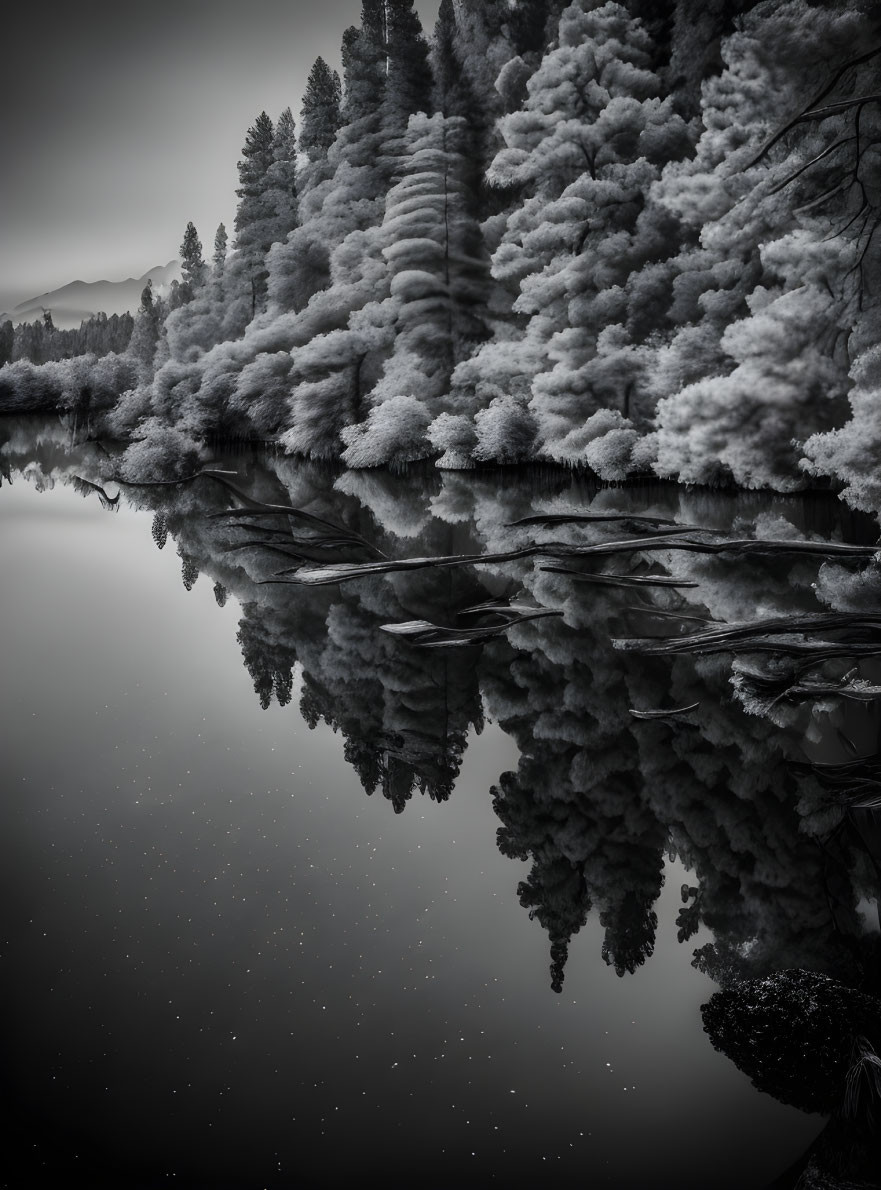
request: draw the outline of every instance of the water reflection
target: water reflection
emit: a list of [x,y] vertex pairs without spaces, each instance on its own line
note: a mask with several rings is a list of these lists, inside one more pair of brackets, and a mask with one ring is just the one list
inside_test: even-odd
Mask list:
[[[547,932],[551,989],[562,991],[569,952],[589,920],[600,922],[602,959],[622,978],[652,961],[665,862],[676,856],[689,871],[676,926],[682,945],[706,929],[712,938],[695,949],[694,964],[723,989],[703,1010],[708,1037],[765,1092],[805,1110],[834,1115],[832,1130],[791,1175],[792,1186],[808,1167],[872,1184],[878,1096],[879,935],[860,907],[878,903],[881,842],[879,823],[877,656],[836,657],[808,670],[768,655],[664,655],[614,648],[616,638],[684,637],[698,627],[820,611],[819,594],[831,607],[872,613],[879,588],[872,564],[785,555],[744,560],[675,552],[633,553],[580,566],[634,578],[669,577],[681,586],[588,584],[528,557],[464,567],[373,575],[340,585],[301,587],[272,581],[291,561],[286,517],[223,515],[241,504],[222,483],[202,479],[182,486],[122,488],[122,503],[152,512],[156,547],[178,550],[183,586],[210,581],[221,607],[231,595],[242,609],[236,637],[261,707],[298,701],[305,723],[332,727],[366,794],[385,797],[396,814],[423,796],[441,803],[453,794],[468,739],[489,718],[515,740],[521,756],[516,770],[501,774],[492,791],[499,852],[530,865],[516,889],[521,906]],[[299,509],[344,531],[333,545],[299,547],[345,560],[510,553],[539,538],[569,545],[610,542],[621,536],[620,522],[515,525],[529,515],[585,511],[650,516],[742,535],[798,538],[813,534],[871,541],[871,526],[844,515],[831,500],[718,495],[663,487],[597,490],[560,472],[511,476],[338,474],[314,466],[246,454],[221,461],[252,500]],[[5,423],[0,454],[3,481],[75,485],[86,498],[113,500],[113,447],[70,443],[63,429]],[[503,634],[456,647],[424,648],[381,627],[421,620],[452,630],[475,624],[473,608],[490,602],[531,604],[560,614],[513,624]],[[686,708],[687,715],[640,718],[631,713]],[[870,622],[863,636],[871,647],[879,636]],[[842,682],[865,697],[841,698]]]

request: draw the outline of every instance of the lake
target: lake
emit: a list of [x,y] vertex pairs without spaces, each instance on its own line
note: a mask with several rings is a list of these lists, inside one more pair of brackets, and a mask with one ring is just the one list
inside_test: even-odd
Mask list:
[[[841,795],[843,771],[875,785],[879,730],[877,631],[862,624],[853,644],[807,670],[783,650],[652,653],[651,640],[757,619],[878,608],[870,558],[779,552],[755,556],[668,549],[578,555],[577,550],[691,525],[721,538],[874,543],[878,525],[849,513],[833,496],[706,492],[659,484],[603,488],[570,471],[343,473],[256,451],[218,452],[205,466],[228,474],[170,486],[115,485],[115,446],[80,440],[58,421],[0,421],[4,764],[2,809],[4,1072],[12,1105],[3,1152],[8,1186],[218,1187],[337,1186],[376,1177],[389,1187],[567,1186],[737,1188],[768,1186],[802,1157],[838,1110],[798,1089],[827,1076],[796,1034],[758,1037],[757,1050],[775,1049],[774,1075],[732,1047],[702,1009],[721,988],[738,994],[781,971],[816,972],[857,996],[877,995],[879,834],[872,799]],[[295,582],[298,566],[521,551],[521,556],[474,564],[368,573],[324,585]],[[589,515],[615,519],[512,522]]]

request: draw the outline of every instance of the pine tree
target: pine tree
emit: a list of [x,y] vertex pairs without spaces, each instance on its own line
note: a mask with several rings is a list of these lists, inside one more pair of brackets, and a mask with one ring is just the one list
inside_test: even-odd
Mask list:
[[221,222],[218,226],[214,240],[214,250],[212,260],[212,273],[216,295],[219,299],[223,293],[223,281],[226,265],[228,242],[228,237],[225,225]]
[[0,367],[10,362],[13,356],[14,334],[14,329],[12,321],[6,318],[0,326]]
[[[447,77],[459,75],[461,80],[448,92],[450,103],[448,114],[463,116],[473,131],[478,173],[482,174],[499,144],[494,125],[504,109],[502,98],[495,85],[502,68],[516,55],[509,36],[508,21],[511,13],[506,0],[456,0],[454,6],[453,60],[443,64],[439,60],[443,46],[438,46],[435,53],[435,63]],[[450,28],[449,12],[440,11],[438,21],[446,31]],[[488,203],[484,214],[490,214],[491,207]],[[449,32],[444,34],[448,45]]]
[[267,274],[265,260],[266,254],[273,241],[275,218],[274,204],[270,192],[271,181],[269,172],[273,162],[274,127],[266,112],[261,112],[254,124],[248,130],[238,167],[240,186],[236,191],[239,201],[235,219],[236,247],[238,254],[237,268],[243,275],[253,317],[265,294]]
[[330,69],[322,57],[318,57],[312,67],[305,90],[301,112],[299,148],[312,162],[325,158],[341,124],[342,89],[339,75]]
[[275,128],[272,147],[273,159],[267,174],[267,196],[273,207],[275,216],[271,242],[282,242],[298,223],[297,171],[297,145],[295,125],[291,110],[288,106],[281,114]]
[[180,251],[183,279],[183,284],[185,288],[184,301],[192,300],[195,293],[204,282],[206,268],[202,255],[202,245],[194,225],[191,220],[187,225]]
[[138,361],[143,379],[148,380],[152,377],[153,363],[160,334],[161,325],[164,313],[161,303],[154,300],[151,278],[141,293],[140,307],[135,317],[133,329],[127,353]]
[[384,100],[383,122],[390,137],[404,130],[410,116],[419,111],[430,115],[432,84],[428,47],[423,35],[422,26],[412,0],[385,0],[387,71]]
[[555,31],[555,23],[565,5],[565,0],[517,0],[515,5],[509,16],[509,29],[515,52],[525,57],[542,54],[550,37]]
[[386,72],[385,25],[385,8],[383,0],[363,0],[361,28],[351,27],[343,33],[342,54],[344,86],[343,121],[350,126],[360,120],[378,116],[385,88]]
[[457,54],[458,38],[453,0],[441,0],[431,45],[431,62],[434,81],[433,103],[436,109],[445,115],[466,115],[471,106],[467,96],[463,99],[460,88],[467,85]]

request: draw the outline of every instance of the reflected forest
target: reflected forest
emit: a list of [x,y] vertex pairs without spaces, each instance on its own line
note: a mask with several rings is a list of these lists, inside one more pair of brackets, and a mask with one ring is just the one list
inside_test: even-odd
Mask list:
[[210,253],[187,223],[178,282],[144,289],[138,310],[59,329],[52,320],[0,326],[0,541],[9,663],[0,689],[10,730],[4,857],[8,907],[4,1047],[13,1112],[1,1185],[254,1190],[271,1186],[553,1187],[810,1190],[881,1187],[881,189],[881,19],[866,2],[441,0],[434,31],[424,32],[412,0],[363,0],[360,24],[342,32],[341,74],[318,57],[305,84],[300,114],[257,115],[242,146],[234,230],[218,227]]
[[658,485],[607,487],[579,474],[553,469],[463,475],[423,468],[399,475],[345,471],[254,452],[218,458],[186,480],[114,482],[120,448],[72,439],[69,425],[7,421],[1,455],[4,484],[68,489],[105,510],[148,513],[138,530],[161,550],[177,552],[183,589],[209,584],[218,607],[236,606],[239,656],[261,708],[290,707],[311,729],[328,724],[365,795],[386,800],[390,816],[453,798],[468,746],[489,720],[515,741],[520,759],[490,789],[497,851],[521,866],[512,870],[508,893],[544,932],[547,994],[564,992],[570,954],[591,943],[579,936],[591,919],[599,923],[597,959],[624,981],[655,961],[658,898],[673,860],[684,868],[674,942],[718,989],[700,1007],[705,1045],[717,1048],[767,1096],[829,1121],[778,1186],[877,1185],[881,948],[877,907],[881,870],[879,720],[881,685],[876,524],[827,495],[775,497]]

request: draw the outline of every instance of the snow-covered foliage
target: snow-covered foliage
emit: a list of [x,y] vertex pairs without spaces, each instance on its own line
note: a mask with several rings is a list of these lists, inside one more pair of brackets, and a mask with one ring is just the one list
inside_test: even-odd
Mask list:
[[843,427],[810,437],[805,443],[802,467],[812,475],[833,476],[844,484],[843,497],[854,507],[879,514],[881,510],[881,343],[877,343],[857,357],[851,370],[854,385],[849,394],[851,417]]
[[[360,24],[342,33],[343,82],[319,57],[307,80],[297,129],[289,107],[274,120],[262,112],[244,136],[233,245],[220,227],[208,262],[192,222],[181,246],[184,280],[165,295],[146,290],[124,343],[97,329],[87,352],[127,354],[109,427],[142,443],[165,428],[197,443],[218,434],[275,439],[291,454],[373,467],[432,455],[443,469],[542,460],[580,466],[614,482],[648,470],[683,482],[791,489],[831,478],[860,509],[881,509],[881,361],[878,330],[881,277],[881,110],[874,81],[881,50],[872,0],[767,0],[742,6],[680,0],[658,21],[650,5],[601,0],[442,0],[433,36],[425,37],[412,0],[363,0]],[[72,397],[54,372],[41,381],[15,359],[75,371],[48,314],[44,323],[0,332],[0,409],[51,408]]]

